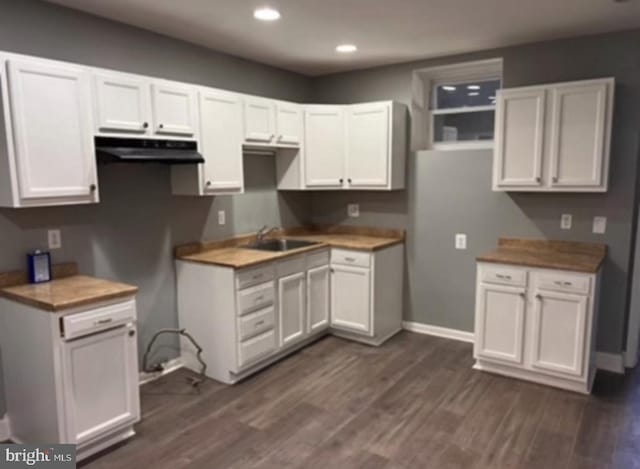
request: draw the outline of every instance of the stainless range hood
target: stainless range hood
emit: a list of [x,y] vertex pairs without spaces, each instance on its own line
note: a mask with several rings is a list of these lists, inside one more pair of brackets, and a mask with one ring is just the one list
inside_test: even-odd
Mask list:
[[96,156],[99,163],[151,163],[174,164],[193,164],[204,163],[204,159],[197,149],[197,142],[190,140],[169,140],[134,138],[95,137]]

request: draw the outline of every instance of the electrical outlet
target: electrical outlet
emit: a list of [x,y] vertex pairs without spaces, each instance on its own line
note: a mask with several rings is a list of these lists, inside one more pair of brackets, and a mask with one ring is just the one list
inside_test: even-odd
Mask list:
[[48,230],[48,245],[49,249],[58,249],[62,247],[61,240],[61,231],[58,229],[50,229],[52,230]]
[[561,223],[560,225],[561,229],[566,230],[570,230],[572,226],[572,215],[570,214],[562,214],[561,217]]
[[606,231],[607,217],[598,216],[593,218],[593,233],[596,234],[604,234]]
[[225,225],[226,223],[226,212],[223,210],[219,210],[218,213],[218,224],[221,225]]
[[455,235],[455,248],[459,250],[466,250],[467,248],[467,235],[465,234],[460,234],[460,233]]
[[359,209],[359,204],[348,204],[348,216],[352,218],[358,218],[360,214]]

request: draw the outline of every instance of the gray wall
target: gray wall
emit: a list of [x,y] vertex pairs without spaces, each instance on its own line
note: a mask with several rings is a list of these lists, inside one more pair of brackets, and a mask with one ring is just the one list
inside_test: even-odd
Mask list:
[[[610,183],[610,190],[605,194],[523,194],[493,193],[490,187],[492,156],[490,151],[461,151],[457,152],[425,151],[410,155],[408,167],[408,191],[393,193],[314,193],[312,204],[314,221],[408,228],[407,269],[405,319],[414,321],[469,331],[473,330],[475,256],[494,247],[499,236],[515,236],[605,242],[609,247],[609,255],[605,265],[598,350],[620,353],[624,346],[632,244],[633,221],[640,121],[640,63],[637,52],[640,31],[635,31],[534,44],[327,76],[314,78],[312,94],[317,102],[346,103],[390,98],[410,105],[412,70],[429,66],[498,57],[504,57],[504,86],[508,87],[610,76],[617,78]],[[608,216],[606,235],[591,235],[591,219],[597,215]],[[454,233],[468,233],[468,251],[455,251]],[[350,202],[360,202],[360,219],[346,219],[346,205]],[[561,213],[573,213],[573,230],[559,230]]]
[[[24,268],[26,251],[46,246],[46,228],[61,227],[63,248],[53,253],[54,262],[76,260],[83,273],[138,284],[139,344],[142,351],[155,329],[177,326],[175,287],[172,248],[175,244],[202,239],[211,239],[253,231],[261,224],[292,226],[307,222],[310,204],[309,194],[278,193],[275,189],[275,168],[273,157],[245,156],[246,194],[232,197],[199,198],[171,196],[169,167],[156,165],[99,166],[101,201],[98,205],[36,209],[0,209],[0,271]],[[0,0],[0,49],[219,87],[277,98],[305,101],[308,97],[309,78],[211,51],[165,37],[57,6],[32,0]],[[163,341],[155,360],[176,356],[175,340]],[[217,226],[217,212],[220,208],[227,210],[227,226]],[[3,393],[0,385],[0,418],[4,412]]]

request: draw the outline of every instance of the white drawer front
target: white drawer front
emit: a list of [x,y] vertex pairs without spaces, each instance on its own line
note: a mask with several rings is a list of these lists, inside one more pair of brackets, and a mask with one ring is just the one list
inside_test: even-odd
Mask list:
[[274,278],[274,268],[272,263],[259,267],[241,271],[236,274],[236,283],[237,289],[243,289],[248,287],[266,282]]
[[71,314],[63,317],[64,338],[68,340],[93,333],[104,329],[134,321],[136,317],[136,309],[135,300],[129,300],[124,302],[98,308],[84,312],[75,314]]
[[481,275],[481,279],[483,282],[519,286],[527,286],[527,271],[520,269],[508,267],[500,265],[490,266],[484,265],[486,266],[482,266]]
[[331,255],[331,262],[335,264],[348,265],[363,267],[369,267],[371,262],[371,254],[364,252],[347,250],[339,249],[333,249]]
[[273,281],[269,281],[269,282],[245,289],[238,292],[238,314],[241,316],[251,312],[274,304],[275,296],[275,290]]
[[320,266],[329,264],[329,258],[330,258],[328,250],[321,250],[323,251],[311,253],[307,255],[307,259],[306,268],[309,269]]
[[547,290],[560,291],[583,294],[589,294],[590,290],[590,278],[577,275],[573,275],[569,273],[553,272],[547,273],[536,273],[535,276],[538,288]]
[[274,326],[275,312],[273,306],[271,306],[265,309],[260,310],[242,317],[238,319],[239,329],[239,337],[241,341],[243,341],[272,329]]
[[278,262],[276,266],[276,272],[278,279],[295,273],[305,271],[305,256],[303,255],[291,258]]
[[274,351],[276,347],[276,341],[275,332],[273,329],[262,334],[252,338],[239,344],[239,355],[238,359],[239,363],[239,367],[243,367],[256,361],[268,355]]

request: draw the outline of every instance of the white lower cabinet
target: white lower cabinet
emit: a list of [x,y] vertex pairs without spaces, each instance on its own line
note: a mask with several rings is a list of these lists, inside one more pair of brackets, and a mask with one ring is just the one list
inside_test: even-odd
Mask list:
[[35,444],[44,442],[76,444],[77,458],[81,460],[116,443],[134,435],[133,425],[140,420],[138,361],[136,326],[136,304],[133,297],[109,303],[66,311],[62,314],[49,312],[5,299],[0,299],[1,318],[0,335],[8,419],[11,427],[11,438],[15,443]]
[[476,359],[475,368],[585,393],[590,391],[595,376],[594,349],[594,339],[597,322],[596,307],[599,285],[599,273],[593,274],[518,267],[486,263],[479,263],[478,268],[478,279],[476,295],[476,306],[474,355]]
[[321,265],[321,266],[310,268],[307,272],[307,278],[306,282],[307,290],[307,319],[308,329],[311,333],[328,328],[329,324],[330,308],[330,269],[328,265]]
[[306,332],[305,323],[305,314],[306,310],[305,299],[305,271],[292,274],[282,278],[278,279],[278,304],[280,331],[280,346],[286,346],[303,338]]
[[371,291],[370,268],[332,265],[332,319],[331,323],[333,327],[362,332],[370,335],[372,331],[371,324],[371,306],[370,301]]

